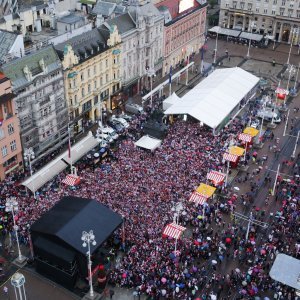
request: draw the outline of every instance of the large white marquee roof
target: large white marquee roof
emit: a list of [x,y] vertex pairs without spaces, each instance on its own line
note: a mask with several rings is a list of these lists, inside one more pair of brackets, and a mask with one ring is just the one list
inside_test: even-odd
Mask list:
[[259,78],[244,70],[238,67],[233,68],[218,69],[202,81],[165,111],[164,113],[168,115],[173,114],[188,114],[212,128],[216,128],[230,113],[248,93],[252,89],[256,86],[259,81]]

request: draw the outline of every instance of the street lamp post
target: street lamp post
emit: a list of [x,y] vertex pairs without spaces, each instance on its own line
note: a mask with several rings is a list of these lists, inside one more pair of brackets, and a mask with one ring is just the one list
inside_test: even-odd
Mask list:
[[[249,41],[247,53],[247,58],[251,57],[250,56],[250,51],[251,43],[251,39],[250,37]],[[252,23],[249,25],[251,30],[250,33],[252,33],[252,30],[254,26],[254,22],[250,22]]]
[[217,45],[218,41],[218,36],[220,28],[221,27],[218,27],[217,32],[216,40],[214,52],[214,61],[213,62],[215,66],[216,63],[217,51],[218,43]]
[[91,244],[94,246],[96,245],[95,236],[92,229],[88,232],[84,231],[83,230],[81,239],[83,242],[82,246],[85,248],[86,247],[88,247],[87,255],[88,257],[88,272],[90,289],[89,291],[89,295],[91,299],[93,299],[98,295],[95,295],[93,288],[92,269],[91,271],[92,266],[91,255],[91,248],[90,250]]
[[297,28],[293,28],[292,31],[292,36],[290,46],[288,57],[287,64],[288,66],[290,62],[290,57],[293,44],[294,36],[294,35],[298,33],[298,29]]
[[[289,74],[288,79],[286,91],[289,93],[289,86],[292,73],[296,72],[295,71],[295,69],[293,65],[289,65],[288,70]],[[286,101],[287,97],[285,97],[284,102],[285,105]]]
[[299,62],[297,70],[296,77],[294,85],[294,91],[296,92],[298,78],[299,72],[300,64]]
[[19,211],[18,210],[18,204],[15,197],[11,197],[6,200],[5,210],[6,212],[10,212],[12,215],[13,223],[13,227],[15,232],[17,245],[18,253],[18,257],[15,261],[15,264],[19,265],[23,265],[26,260],[26,256],[25,258],[21,253],[19,241],[18,232],[18,226],[16,225],[15,218],[15,212]]
[[[182,215],[186,215],[186,212],[184,211],[184,207],[180,201],[179,203],[178,203],[171,209],[174,213],[173,218],[173,223],[176,223],[174,224],[179,225],[179,220],[180,214],[182,211]],[[174,254],[176,257],[177,249],[177,240],[178,240],[176,237],[175,242],[175,250]]]
[[25,283],[25,279],[24,275],[18,272],[16,272],[11,278],[11,283],[14,288],[16,299],[17,300],[26,300],[27,298],[26,299]]
[[[31,163],[34,158],[35,160],[35,155],[33,150],[32,148],[28,148],[24,150],[24,159],[27,163],[28,162],[30,172],[30,176],[34,175],[33,174],[32,163]],[[36,198],[35,190],[33,191],[34,197],[35,200]],[[34,184],[34,181],[33,182]],[[33,187],[34,189],[34,186]]]

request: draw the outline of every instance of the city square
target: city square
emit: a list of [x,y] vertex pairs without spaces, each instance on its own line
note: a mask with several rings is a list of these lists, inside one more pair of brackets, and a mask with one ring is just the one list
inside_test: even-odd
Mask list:
[[[212,3],[179,0],[176,14],[170,1],[132,1],[128,3],[99,1],[95,4],[81,3],[81,10],[59,18],[56,26],[57,36],[52,32],[49,40],[44,20],[31,31],[32,49],[24,44],[19,58],[6,57],[1,64],[0,133],[1,160],[0,165],[1,238],[0,243],[0,299],[128,299],[237,300],[300,299],[299,275],[300,251],[299,228],[300,183],[299,160],[299,33],[295,26],[276,21],[275,26],[264,29],[259,18],[253,24],[247,16],[241,19],[239,12],[229,15],[221,0],[219,26],[210,26],[206,20],[207,6],[212,11]],[[84,18],[84,13],[95,17],[93,24]],[[57,3],[56,12],[64,9]],[[73,21],[76,27],[67,29]],[[5,35],[10,31],[0,28]],[[128,39],[128,33],[137,35]]]

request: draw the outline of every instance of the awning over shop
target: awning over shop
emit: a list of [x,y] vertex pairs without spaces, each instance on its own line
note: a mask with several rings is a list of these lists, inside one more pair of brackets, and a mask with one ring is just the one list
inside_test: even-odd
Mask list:
[[[79,142],[72,146],[72,163],[74,163],[81,159],[84,155],[92,149],[96,147],[99,143],[96,138],[95,139],[91,132],[89,132],[89,134]],[[69,158],[68,151],[67,151],[61,156],[63,156],[62,159],[64,159],[67,163],[71,164],[71,159]]]
[[229,154],[238,155],[236,156],[241,156],[243,155],[245,150],[243,148],[235,146],[233,146],[229,148]]
[[300,290],[300,260],[285,254],[278,254],[274,262],[269,274],[270,276],[273,280],[277,281],[296,289],[296,290]]
[[250,135],[253,137],[255,137],[259,132],[260,131],[255,128],[251,127],[248,127],[244,129],[243,133]]
[[189,199],[190,202],[195,202],[198,206],[199,204],[202,205],[207,201],[207,197],[197,192],[193,192],[190,198]]
[[207,179],[213,181],[214,184],[217,185],[223,182],[226,176],[225,174],[215,171],[210,171],[207,175]]
[[217,69],[171,106],[163,113],[167,115],[182,115],[187,114],[210,127],[214,129],[224,122],[226,119],[239,104],[258,83],[259,82],[259,78],[248,72],[238,67],[233,68]]
[[241,31],[242,30],[236,30],[225,28],[221,28],[220,26],[216,26],[208,30],[210,32],[217,33],[221,35],[225,35],[234,37],[238,37],[240,35]]
[[248,40],[252,39],[251,40],[259,42],[260,41],[263,39],[263,35],[251,33],[249,32],[241,32],[241,35],[240,33],[239,38],[250,39]]
[[136,142],[135,143],[136,146],[139,147],[153,151],[157,148],[160,147],[162,141],[158,139],[148,136],[150,135],[145,135]]
[[238,139],[246,143],[250,143],[251,142],[253,137],[251,135],[243,133],[241,133],[238,135]]
[[[25,186],[33,192],[35,192],[40,188],[46,183],[51,180],[62,171],[70,164],[70,159],[68,156],[68,151],[65,152],[45,166],[45,167],[38,171],[30,177],[25,180],[21,185]],[[75,163],[77,161],[83,156],[97,145],[99,144],[90,131],[89,134],[80,141],[73,146],[71,150],[72,156],[72,163]]]
[[227,161],[235,163],[238,159],[239,156],[237,155],[232,154],[228,153],[224,153],[223,155],[223,159]]
[[214,193],[216,189],[216,188],[206,184],[202,183],[201,183],[199,187],[196,190],[198,193],[208,198],[212,196]]
[[166,226],[163,232],[163,236],[171,237],[172,238],[179,239],[184,231],[186,230],[186,228],[182,226],[178,225],[175,223],[171,223]]
[[176,95],[175,91],[174,93],[163,101],[163,110],[165,110],[172,106],[174,104],[179,100],[181,99]]
[[80,182],[80,177],[76,175],[72,174],[68,174],[62,181],[62,183],[63,183],[70,186],[74,186],[79,184]]

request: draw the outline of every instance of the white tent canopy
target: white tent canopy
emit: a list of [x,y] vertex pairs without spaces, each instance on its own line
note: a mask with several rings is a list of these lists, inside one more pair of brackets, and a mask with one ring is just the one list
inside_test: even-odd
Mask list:
[[221,28],[220,26],[214,26],[213,28],[209,29],[209,32],[212,32],[217,33],[221,35],[225,35],[234,37],[238,37],[241,32],[241,30],[237,30],[225,28]]
[[136,142],[135,143],[136,146],[139,147],[153,151],[161,145],[162,141],[158,139],[148,136],[150,135],[145,135]]
[[272,279],[294,288],[297,290],[300,290],[299,273],[300,275],[300,260],[285,254],[278,254],[271,269],[269,274]]
[[201,122],[214,129],[225,119],[240,102],[257,84],[259,82],[259,78],[240,68],[236,67],[216,70],[186,94],[182,98],[167,109],[164,113],[168,115],[173,114],[188,114]]
[[[68,150],[62,154],[30,177],[25,180],[25,181],[21,184],[29,189],[34,193],[46,183],[51,180],[68,166],[71,162],[70,158],[68,156]],[[71,150],[72,163],[75,163],[77,161],[89,151],[99,144],[97,140],[93,136],[90,131],[89,134],[80,141],[73,146],[72,146]]]
[[263,36],[263,35],[251,33],[249,32],[242,32],[239,37],[239,38],[250,39],[254,41],[258,41],[258,42],[262,40]]
[[181,99],[176,95],[175,91],[174,93],[163,101],[163,110],[165,110],[172,106],[174,104],[179,100]]

